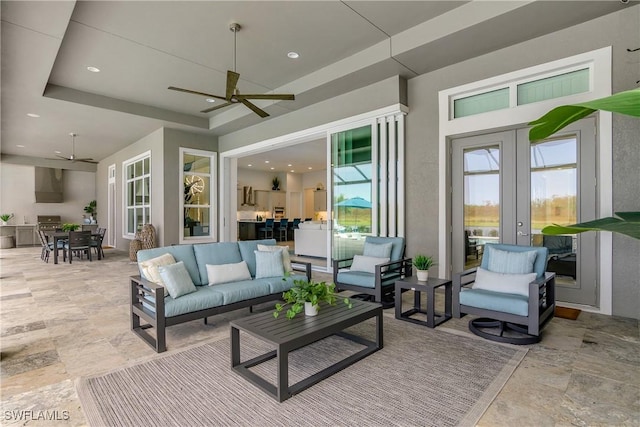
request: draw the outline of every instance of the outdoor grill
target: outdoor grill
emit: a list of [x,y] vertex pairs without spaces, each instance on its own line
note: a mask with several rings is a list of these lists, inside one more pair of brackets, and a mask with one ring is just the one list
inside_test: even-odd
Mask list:
[[59,215],[37,215],[37,229],[44,231],[54,231],[62,227],[61,218]]

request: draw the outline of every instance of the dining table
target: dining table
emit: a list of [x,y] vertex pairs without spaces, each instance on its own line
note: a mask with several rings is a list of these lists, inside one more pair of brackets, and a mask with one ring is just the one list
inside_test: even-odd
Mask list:
[[[54,264],[58,264],[58,253],[59,249],[58,245],[58,241],[63,241],[68,239],[69,235],[69,231],[57,231],[52,233],[48,233],[47,235],[53,239],[53,247],[52,249],[54,253]],[[91,238],[100,237],[100,233],[96,232],[92,232]],[[102,259],[101,258],[101,251],[98,251],[98,260]]]

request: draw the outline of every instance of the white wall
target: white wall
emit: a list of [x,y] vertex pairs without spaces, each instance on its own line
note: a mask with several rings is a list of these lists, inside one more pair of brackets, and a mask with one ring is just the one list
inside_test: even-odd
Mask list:
[[8,222],[12,224],[35,224],[37,215],[60,215],[63,223],[76,223],[81,224],[83,220],[84,208],[90,201],[96,199],[96,173],[70,170],[63,170],[63,203],[35,203],[35,167],[31,166],[12,164],[2,162],[0,166],[1,193],[0,198],[0,213],[12,213],[16,216]]

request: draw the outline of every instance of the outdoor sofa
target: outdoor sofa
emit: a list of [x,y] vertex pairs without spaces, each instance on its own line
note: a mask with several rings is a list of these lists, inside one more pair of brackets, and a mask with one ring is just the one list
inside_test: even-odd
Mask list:
[[[284,291],[290,289],[296,279],[311,280],[311,263],[295,262],[291,264],[292,271],[286,274],[288,255],[277,247],[274,239],[178,245],[137,251],[140,275],[130,276],[131,304],[131,330],[158,352],[166,351],[166,327],[202,318],[207,324],[207,317],[269,301],[278,300]],[[155,329],[155,334],[150,333],[150,329]]]

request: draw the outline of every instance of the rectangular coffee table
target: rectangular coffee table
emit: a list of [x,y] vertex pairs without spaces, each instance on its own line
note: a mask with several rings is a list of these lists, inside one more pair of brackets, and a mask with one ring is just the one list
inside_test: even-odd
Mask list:
[[[293,319],[287,319],[284,312],[276,319],[271,311],[254,315],[230,322],[231,330],[231,363],[234,370],[277,400],[281,402],[382,348],[383,348],[383,330],[382,305],[375,303],[353,300],[353,306],[350,310],[340,299],[335,306],[321,305],[318,315],[311,317],[300,313]],[[293,385],[288,385],[288,357],[290,352],[335,334],[366,346],[358,352]],[[276,346],[276,350],[240,363],[240,330],[247,332],[257,338]],[[348,328],[376,316],[376,342],[343,332]],[[276,385],[272,384],[250,370],[250,368],[277,357],[277,368]]]

